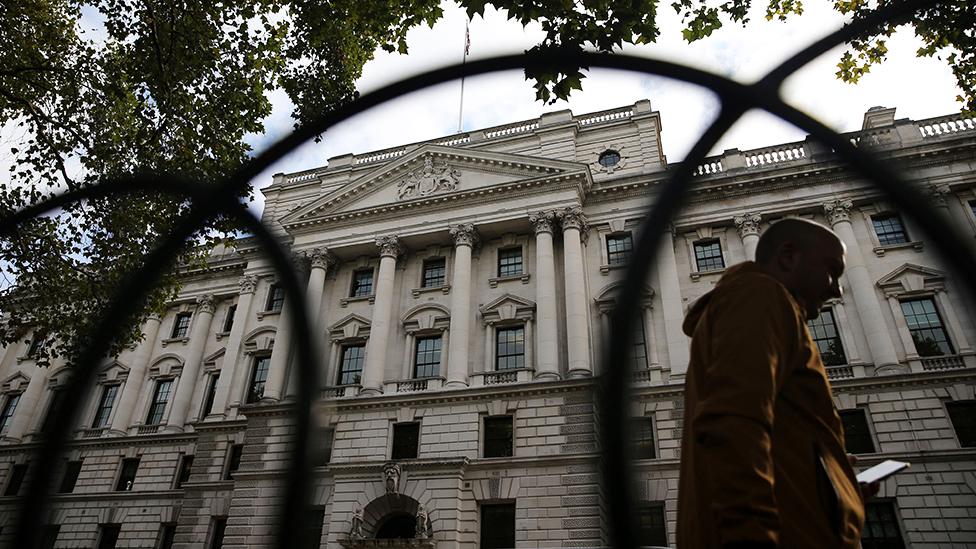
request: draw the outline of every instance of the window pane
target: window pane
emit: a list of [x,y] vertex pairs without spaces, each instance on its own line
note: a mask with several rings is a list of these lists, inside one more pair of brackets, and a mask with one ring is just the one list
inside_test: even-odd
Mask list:
[[961,401],[947,402],[946,407],[949,417],[955,431],[961,447],[976,447],[976,400]]
[[846,448],[849,454],[858,454],[872,453],[876,452],[874,444],[869,428],[865,410],[861,409],[852,409],[850,410],[840,410],[839,413],[843,427]]
[[227,465],[227,470],[224,477],[224,480],[233,480],[233,474],[239,470],[243,452],[243,444],[232,444],[229,449],[229,453]]
[[420,422],[410,422],[408,423],[398,423],[394,424],[393,429],[392,459],[412,459],[418,456]]
[[503,277],[521,275],[523,271],[522,247],[516,247],[499,250],[498,255],[498,276]]
[[505,504],[481,505],[480,543],[480,549],[511,549],[515,547],[515,504],[510,502]]
[[277,284],[273,284],[270,289],[266,309],[268,311],[281,311],[282,309],[285,297],[283,287]]
[[163,380],[157,382],[152,401],[150,407],[146,422],[147,425],[159,425],[162,421],[172,386],[172,380]]
[[39,549],[54,549],[60,529],[60,525],[44,525],[41,532],[40,539]]
[[14,464],[11,468],[7,485],[4,491],[4,496],[15,496],[19,493],[29,466],[28,462],[23,464]]
[[160,530],[156,547],[159,549],[172,549],[176,531],[176,524],[172,523],[162,523],[160,526]]
[[237,305],[235,304],[229,307],[224,323],[222,332],[229,332],[233,329],[234,317],[236,313]]
[[177,314],[176,319],[175,319],[171,336],[173,338],[183,338],[187,337],[190,322],[192,314],[187,312]]
[[106,525],[100,525],[100,532],[98,549],[116,549],[117,544],[120,533],[121,525]]
[[938,356],[955,353],[952,346],[932,299],[928,297],[900,302],[902,310],[917,351],[920,356]]
[[436,287],[445,285],[446,281],[446,263],[444,258],[427,259],[423,265],[423,272],[422,287]]
[[642,504],[638,510],[638,544],[644,546],[668,546],[665,513],[665,507],[663,503]]
[[632,432],[635,457],[638,459],[652,459],[656,457],[656,451],[654,438],[653,421],[652,417],[641,417],[632,419]]
[[21,394],[13,394],[8,396],[3,409],[1,414],[0,412],[0,432],[5,431],[9,425],[12,418],[15,412],[21,396]]
[[42,426],[42,431],[47,431],[61,408],[63,402],[64,392],[63,388],[58,388],[52,390],[44,420]]
[[212,524],[210,549],[221,549],[223,545],[224,534],[226,526],[226,517],[215,517]]
[[175,487],[176,489],[182,488],[183,484],[189,480],[194,459],[194,455],[183,455],[180,460]]
[[893,502],[887,501],[873,501],[865,504],[865,524],[861,539],[862,549],[900,549],[904,547],[897,521]]
[[251,382],[246,401],[249,403],[254,403],[260,401],[263,397],[266,382],[270,365],[271,356],[263,356],[255,359],[253,370],[251,378]]
[[901,221],[897,215],[889,214],[872,216],[872,222],[880,244],[884,246],[904,243],[908,242],[907,236]]
[[420,378],[435,377],[439,375],[439,367],[441,360],[442,340],[441,336],[423,338],[417,339],[415,353],[415,378]]
[[101,398],[93,421],[92,428],[101,428],[107,426],[112,409],[119,387],[118,385],[106,385],[103,389]]
[[321,541],[324,522],[324,507],[316,507],[309,510],[305,521],[303,521],[304,533],[302,544],[303,549],[319,549],[321,546]]
[[215,372],[209,376],[208,384],[201,416],[200,420],[212,413],[215,396],[218,382],[219,382],[220,372]]
[[365,353],[365,344],[356,344],[343,347],[342,361],[340,365],[338,385],[347,385],[360,383],[364,363]]
[[129,459],[123,459],[119,477],[116,487],[116,491],[131,491],[133,487],[140,461],[139,458],[131,458]]
[[635,369],[645,369],[648,367],[646,343],[645,336],[645,326],[643,316],[639,314],[634,325],[634,331],[632,341],[632,358]]
[[373,269],[361,269],[354,272],[353,275],[352,286],[350,296],[353,297],[366,297],[373,294]]
[[623,265],[629,262],[632,250],[632,237],[630,233],[619,235],[611,235],[607,237],[608,265]]
[[313,466],[322,466],[326,465],[331,461],[331,457],[333,442],[335,436],[335,432],[333,428],[323,428],[318,431],[315,441],[315,455],[313,461]]
[[696,242],[694,246],[697,269],[700,272],[725,269],[724,260],[722,256],[721,245],[719,240],[709,240],[711,241]]
[[484,417],[484,457],[505,457],[513,455],[513,416]]
[[505,328],[498,329],[496,333],[496,370],[504,370],[525,367],[524,358],[525,349],[524,328],[520,326],[519,327]]
[[832,309],[828,308],[822,310],[817,318],[807,322],[808,329],[812,338],[816,344],[824,366],[832,366],[846,364],[847,360],[835,321]]
[[61,493],[71,493],[75,487],[82,465],[82,461],[68,461],[66,467],[63,479],[58,492]]

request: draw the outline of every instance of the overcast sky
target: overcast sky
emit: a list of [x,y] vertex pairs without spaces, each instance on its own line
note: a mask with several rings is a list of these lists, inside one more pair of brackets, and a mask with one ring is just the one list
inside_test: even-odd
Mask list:
[[[591,70],[583,83],[583,92],[575,91],[569,101],[547,106],[534,100],[534,90],[519,70],[468,78],[464,87],[463,130],[468,130],[538,117],[542,112],[569,109],[578,114],[626,105],[645,98],[661,113],[663,146],[669,161],[680,161],[708,122],[716,115],[717,102],[710,92],[671,80],[621,71]],[[947,66],[936,59],[917,59],[914,54],[921,42],[906,28],[889,39],[889,61],[873,70],[854,86],[836,80],[836,64],[844,48],[830,51],[791,78],[783,89],[785,99],[838,131],[859,130],[864,112],[875,105],[897,108],[896,117],[918,119],[957,112],[960,106],[954,99],[959,91]],[[627,53],[685,63],[744,82],[753,81],[810,43],[843,25],[844,19],[822,1],[804,2],[805,13],[786,22],[766,22],[761,9],[754,10],[748,28],[728,24],[709,38],[690,45],[681,39],[679,18],[664,1],[658,16],[662,33],[657,44],[625,47]],[[297,171],[324,165],[329,157],[350,152],[358,153],[457,133],[460,83],[455,81],[399,98],[333,128],[320,143],[306,144],[254,181],[259,188],[270,184],[272,173]],[[364,93],[419,72],[461,62],[466,18],[463,9],[444,1],[445,16],[432,29],[423,26],[408,33],[409,55],[380,52],[366,65],[358,88]],[[469,59],[523,52],[544,38],[539,25],[524,27],[489,8],[483,18],[478,16],[470,23],[471,43]],[[805,133],[763,112],[751,112],[734,126],[712,153],[735,147],[743,150],[805,138]],[[266,122],[266,134],[248,138],[257,152],[292,129],[291,105],[284,93],[273,95],[274,112]],[[259,193],[253,206],[258,212],[264,199]]]

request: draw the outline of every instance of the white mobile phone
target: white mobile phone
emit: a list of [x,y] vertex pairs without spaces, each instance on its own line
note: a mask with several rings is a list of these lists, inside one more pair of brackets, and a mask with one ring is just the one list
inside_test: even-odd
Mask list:
[[869,484],[873,482],[882,480],[906,468],[910,467],[910,463],[906,462],[901,462],[893,460],[887,460],[875,466],[861,472],[856,476],[858,483],[865,483]]

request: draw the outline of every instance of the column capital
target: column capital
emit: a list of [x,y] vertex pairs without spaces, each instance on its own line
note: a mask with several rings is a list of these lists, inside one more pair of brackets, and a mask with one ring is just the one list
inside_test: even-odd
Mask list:
[[585,234],[588,227],[587,220],[582,210],[579,206],[566,207],[562,212],[560,212],[559,217],[563,230],[572,229],[577,229],[581,234]]
[[147,314],[146,320],[149,321],[153,321],[159,323],[163,322],[162,321],[162,317],[159,313],[155,312],[154,312]]
[[325,247],[320,247],[303,252],[309,263],[312,268],[320,268],[327,271],[332,267],[338,263],[338,259],[335,254]]
[[211,294],[206,294],[197,298],[197,309],[198,313],[205,313],[214,314],[216,308],[215,297]]
[[473,224],[466,224],[450,225],[449,232],[453,239],[456,246],[466,245],[472,248],[476,247],[480,243],[480,238]]
[[949,185],[945,183],[930,183],[925,186],[924,191],[928,197],[936,206],[945,207],[948,205],[946,200],[948,195],[951,193],[951,189]]
[[540,211],[529,214],[529,221],[533,224],[536,234],[543,233],[553,233],[555,224],[557,220],[555,211]]
[[759,225],[762,219],[761,214],[751,212],[734,217],[733,220],[739,235],[741,239],[747,236],[758,236],[760,232]]
[[838,199],[825,202],[823,206],[828,221],[832,226],[842,222],[849,222],[851,210],[853,209],[853,204],[851,200],[847,199]]
[[238,282],[239,286],[239,294],[253,294],[256,290],[257,285],[258,281],[257,277],[253,275],[244,275],[240,277]]
[[375,243],[378,248],[379,248],[381,257],[388,256],[395,258],[402,254],[403,250],[403,247],[399,240],[398,236],[394,235],[387,235],[376,238]]

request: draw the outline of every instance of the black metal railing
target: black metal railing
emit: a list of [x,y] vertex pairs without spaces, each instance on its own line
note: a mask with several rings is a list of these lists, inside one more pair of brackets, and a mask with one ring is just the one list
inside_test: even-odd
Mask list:
[[[112,181],[59,195],[0,220],[0,237],[12,235],[22,223],[71,202],[98,197],[117,197],[148,191],[172,194],[193,204],[166,239],[145,259],[144,267],[125,278],[91,342],[78,359],[67,384],[63,406],[43,434],[32,461],[37,471],[53,471],[66,446],[72,423],[101,358],[107,353],[112,337],[138,309],[142,299],[174,261],[193,233],[218,214],[236,219],[267,252],[286,292],[298,303],[305,303],[304,292],[284,246],[236,198],[252,179],[294,149],[338,123],[399,96],[458,78],[502,70],[571,67],[596,67],[628,70],[672,78],[705,87],[716,93],[721,101],[721,111],[654,199],[638,232],[631,261],[614,312],[614,340],[604,356],[599,401],[602,461],[602,490],[611,545],[620,549],[634,549],[637,545],[634,521],[635,498],[625,442],[631,376],[627,342],[644,281],[652,266],[661,235],[681,208],[696,169],[721,136],[749,109],[763,109],[805,130],[848,162],[865,179],[874,183],[925,232],[945,263],[958,273],[976,273],[976,259],[955,228],[931,212],[924,197],[893,170],[840,135],[784,102],[778,95],[785,78],[830,49],[886,24],[907,22],[915,11],[938,3],[916,0],[889,4],[810,45],[754,84],[743,84],[703,71],[670,62],[619,55],[559,51],[491,58],[435,70],[397,82],[333,110],[277,142],[224,181],[204,185],[175,176],[151,175]],[[318,398],[319,351],[305,307],[289,307],[299,367],[295,410],[296,432],[276,537],[279,548],[298,547],[305,506],[310,495],[308,446],[313,398]],[[51,497],[51,475],[34,474],[21,501],[13,547],[33,547]],[[963,276],[959,280],[976,296],[976,277]]]

